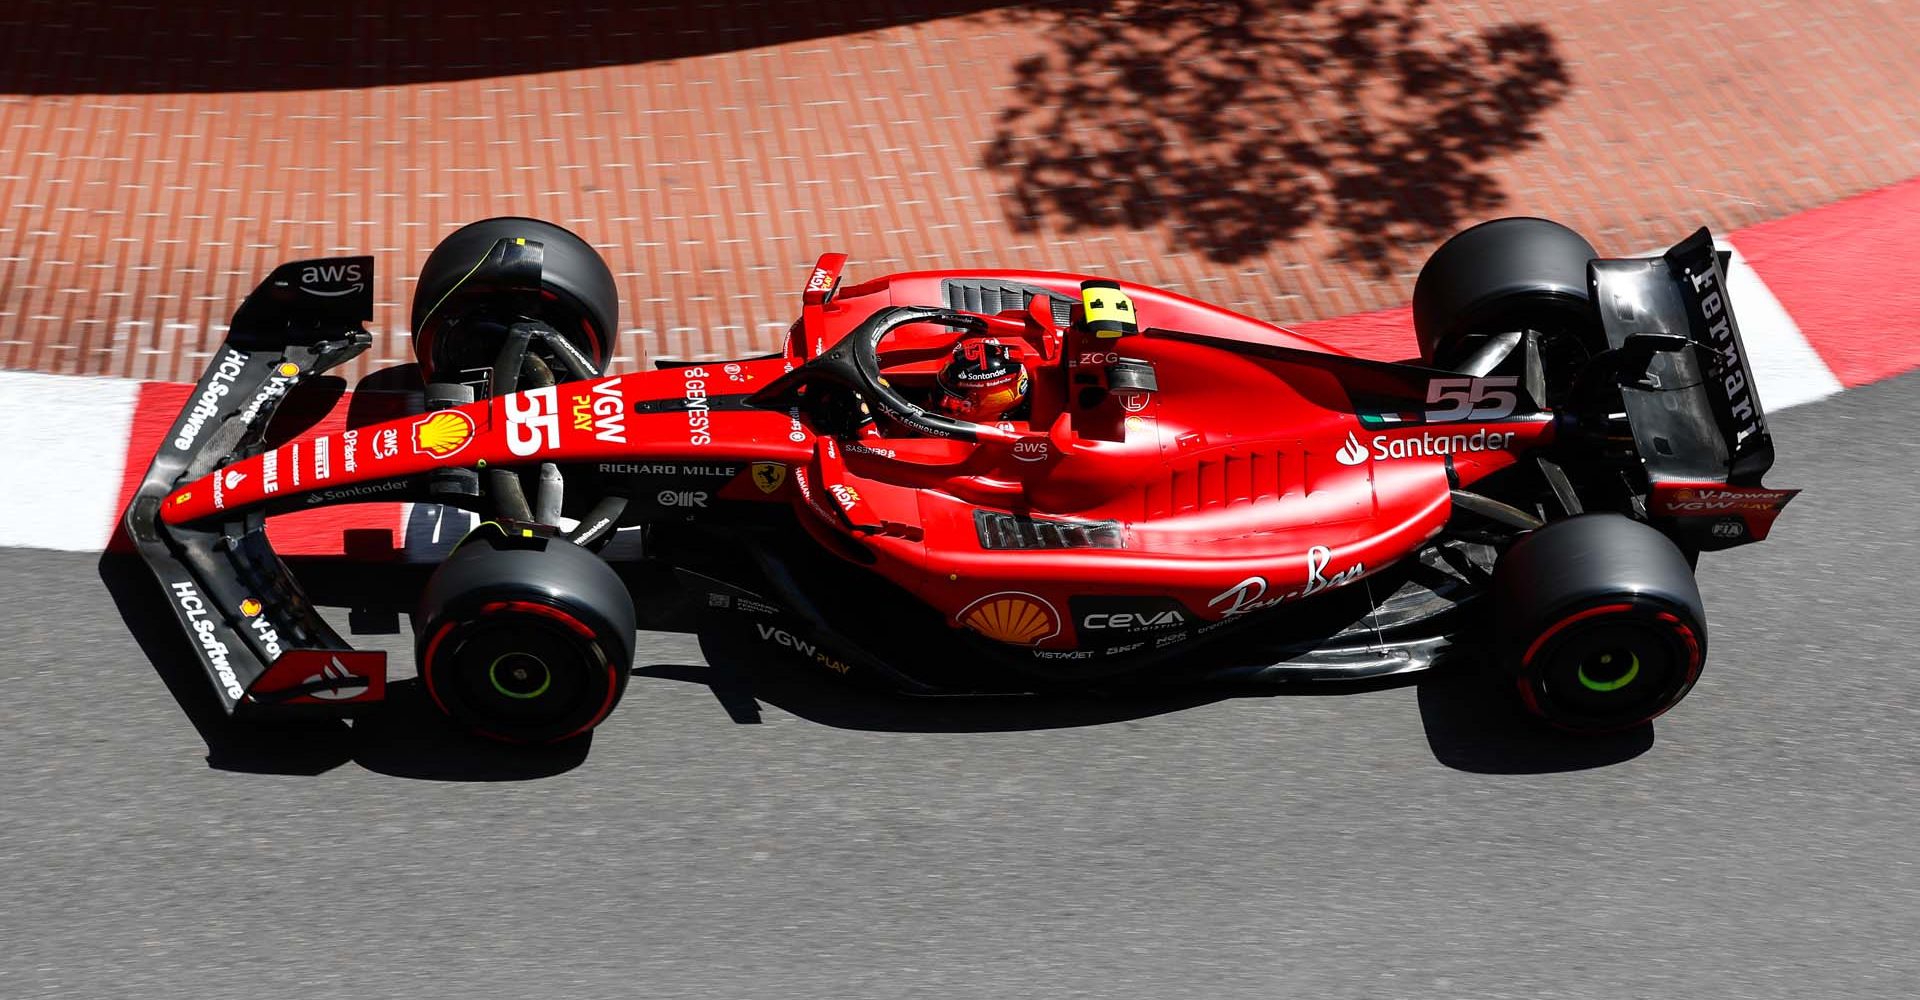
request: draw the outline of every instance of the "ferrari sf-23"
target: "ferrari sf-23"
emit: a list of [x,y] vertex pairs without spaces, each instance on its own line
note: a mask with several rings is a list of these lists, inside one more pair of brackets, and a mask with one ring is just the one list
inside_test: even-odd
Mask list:
[[[1412,301],[1417,360],[1365,360],[1257,319],[1127,280],[1016,270],[925,271],[846,282],[843,254],[825,254],[803,284],[799,314],[778,353],[608,375],[619,306],[608,265],[574,233],[538,220],[499,217],[460,228],[432,251],[419,276],[410,327],[423,390],[408,414],[325,433],[270,434],[269,423],[290,392],[369,347],[374,259],[313,259],[279,266],[237,309],[229,333],[164,441],[123,519],[221,703],[233,715],[363,712],[388,689],[384,653],[353,650],[320,615],[268,540],[274,515],[340,503],[409,501],[476,511],[480,522],[426,578],[411,616],[418,675],[432,703],[470,731],[512,742],[553,742],[581,736],[609,716],[625,690],[635,651],[636,606],[671,599],[699,609],[701,623],[822,676],[876,682],[910,693],[1110,690],[1121,685],[1380,678],[1458,662],[1486,672],[1526,710],[1567,731],[1636,727],[1677,704],[1702,674],[1709,634],[1693,569],[1700,554],[1761,540],[1794,492],[1762,486],[1775,455],[1728,295],[1725,260],[1703,228],[1659,256],[1605,259],[1571,229],[1537,218],[1503,218],[1458,233],[1424,264]],[[626,581],[641,561],[675,594],[632,592]]]

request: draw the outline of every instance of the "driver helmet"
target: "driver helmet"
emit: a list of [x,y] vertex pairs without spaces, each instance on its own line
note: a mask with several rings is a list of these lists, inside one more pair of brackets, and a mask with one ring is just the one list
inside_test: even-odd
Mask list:
[[937,408],[946,415],[975,422],[993,422],[1006,418],[1027,399],[1029,380],[1025,367],[1010,356],[1007,348],[996,339],[970,339],[955,347],[952,359],[941,371],[937,379]]

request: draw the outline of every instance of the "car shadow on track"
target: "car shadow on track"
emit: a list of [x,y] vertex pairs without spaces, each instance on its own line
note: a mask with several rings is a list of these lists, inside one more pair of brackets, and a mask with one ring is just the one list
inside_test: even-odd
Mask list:
[[1053,694],[1019,694],[918,697],[846,682],[812,666],[737,650],[730,643],[702,636],[701,646],[706,665],[656,664],[635,668],[634,677],[704,684],[735,724],[760,724],[763,702],[809,722],[838,728],[885,732],[1002,732],[1104,725],[1183,711],[1231,698],[1336,697],[1414,686],[1429,748],[1438,762],[1457,770],[1488,774],[1550,773],[1604,767],[1637,757],[1652,746],[1655,733],[1651,724],[1604,736],[1579,736],[1557,731],[1524,714],[1509,695],[1469,670],[1356,682],[1280,685],[1213,685]]
[[1559,731],[1524,713],[1513,696],[1473,671],[1464,669],[1425,678],[1418,687],[1419,708],[1431,752],[1439,762],[1458,770],[1487,774],[1530,774],[1582,770],[1620,763],[1645,753],[1655,743],[1654,726],[1648,722],[1613,734],[1581,735]]
[[[545,777],[570,771],[588,759],[593,735],[555,747],[511,747],[467,735],[432,708],[417,680],[390,681],[387,703],[351,723],[333,719],[248,721],[232,719],[221,709],[145,566],[135,557],[108,554],[98,562],[101,580],[150,664],[206,744],[209,768],[261,774],[319,775],[348,763],[395,777],[448,781],[511,781]],[[702,636],[703,664],[651,664],[635,669],[635,678],[706,685],[734,723],[758,724],[764,703],[816,724],[845,729],[885,732],[990,733],[1105,725],[1180,712],[1235,697],[1336,697],[1415,685],[1410,677],[1334,685],[1217,685],[1065,693],[916,697],[850,683],[815,668],[732,648],[733,644]],[[1523,774],[1578,770],[1620,763],[1644,753],[1655,742],[1651,724],[1604,737],[1578,737],[1556,732],[1523,715],[1504,695],[1465,671],[1428,677],[1417,684],[1417,700],[1430,749],[1438,761],[1457,770],[1489,774]],[[315,582],[322,591],[329,586],[323,573]]]
[[336,719],[246,721],[229,717],[218,703],[191,650],[161,596],[153,576],[136,557],[108,553],[98,563],[100,578],[148,661],[207,745],[206,763],[213,769],[265,774],[319,775],[349,762],[382,774],[427,780],[464,781],[508,781],[545,777],[569,771],[585,760],[591,750],[592,735],[555,747],[511,747],[472,736],[456,728],[430,705],[416,680],[389,682],[386,703],[351,723]]

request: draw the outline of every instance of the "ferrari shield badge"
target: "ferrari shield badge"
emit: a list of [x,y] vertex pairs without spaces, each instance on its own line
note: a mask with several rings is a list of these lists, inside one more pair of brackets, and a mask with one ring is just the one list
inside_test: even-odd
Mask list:
[[785,465],[769,462],[759,462],[751,465],[751,477],[755,485],[765,494],[773,494],[785,483],[788,469]]

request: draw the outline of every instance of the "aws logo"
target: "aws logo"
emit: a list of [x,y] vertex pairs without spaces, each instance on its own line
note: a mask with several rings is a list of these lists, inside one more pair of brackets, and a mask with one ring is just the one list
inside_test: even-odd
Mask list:
[[[307,294],[324,297],[339,297],[357,293],[365,289],[363,266],[357,262],[336,264],[313,264],[302,269],[300,277],[300,290]],[[312,286],[336,286],[351,283],[348,287],[324,290]]]
[[1035,595],[1019,592],[1000,592],[982,597],[971,604],[958,615],[958,620],[967,627],[986,637],[1000,642],[1017,645],[1033,645],[1059,634],[1061,627],[1061,617],[1050,603]]

